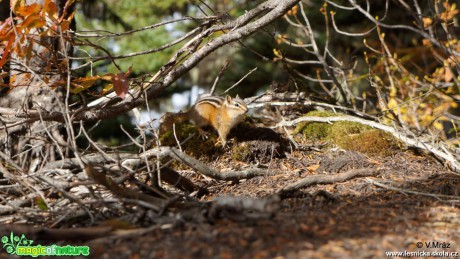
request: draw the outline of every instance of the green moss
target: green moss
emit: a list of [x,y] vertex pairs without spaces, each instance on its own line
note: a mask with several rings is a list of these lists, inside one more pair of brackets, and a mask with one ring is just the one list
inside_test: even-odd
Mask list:
[[234,145],[232,148],[232,156],[231,154],[232,159],[239,161],[247,161],[247,160],[251,154],[251,151],[249,145],[246,144],[248,143],[242,143],[239,145]]
[[[179,141],[182,141],[189,136],[194,133],[197,132],[195,128],[192,124],[186,123],[179,123],[175,125],[175,133]],[[163,133],[160,137],[160,141],[161,145],[166,146],[173,146],[177,145],[177,143],[176,138],[175,138],[173,129],[170,129]]]
[[[295,130],[295,133],[301,133],[307,138],[311,140],[318,140],[325,139],[329,134],[330,129],[332,126],[331,124],[318,122],[303,122],[298,124]],[[327,111],[312,111],[305,114],[305,116],[326,117],[339,116],[339,114]]]
[[371,129],[373,129],[372,128],[356,122],[340,121],[333,124],[332,124],[328,135],[325,140],[328,140],[343,148],[348,144],[345,144],[349,141],[349,137],[355,135],[360,134]]
[[[330,146],[335,145],[343,149],[356,151],[370,155],[379,155],[386,156],[395,153],[401,145],[391,134],[373,128],[356,122],[340,121],[332,124],[316,122],[308,122],[299,124],[294,132],[298,133],[302,133],[306,138],[314,140],[323,140],[328,141]],[[340,114],[329,112],[322,112],[314,111],[306,114],[306,116],[328,117],[335,116],[340,116]]]
[[372,129],[355,135],[349,135],[346,139],[348,140],[343,143],[343,148],[350,150],[358,151],[366,154],[386,156],[394,154],[399,148],[399,142],[390,134],[376,129]]
[[192,124],[188,123],[178,123],[175,127],[175,137],[172,129],[167,131],[160,136],[160,142],[162,146],[177,146],[177,141],[181,142],[188,138],[190,135],[195,134],[194,136],[181,146],[187,151],[190,156],[197,157],[206,156],[211,157],[222,149],[221,147],[216,145],[218,137],[214,131],[209,130],[206,137],[200,136],[197,129]]
[[356,151],[370,155],[377,155],[386,156],[395,153],[399,148],[399,142],[390,134],[374,128],[354,122],[340,121],[342,122],[336,122],[331,128],[329,136],[327,138],[330,142],[344,149]]

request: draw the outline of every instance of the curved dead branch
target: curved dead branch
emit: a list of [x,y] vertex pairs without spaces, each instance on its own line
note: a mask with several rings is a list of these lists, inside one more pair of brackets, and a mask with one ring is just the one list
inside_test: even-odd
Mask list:
[[290,121],[281,122],[276,125],[276,127],[288,126],[292,126],[297,124],[301,122],[319,122],[330,123],[339,121],[343,121],[356,122],[382,130],[391,134],[397,139],[403,142],[409,147],[414,147],[418,149],[425,150],[429,152],[435,156],[449,162],[453,170],[460,173],[460,163],[447,149],[442,146],[437,147],[418,138],[412,137],[409,135],[399,131],[393,127],[387,126],[377,122],[346,115],[335,117],[303,117]]
[[208,166],[196,159],[182,152],[176,148],[170,147],[159,147],[148,151],[140,156],[157,157],[162,157],[167,156],[177,161],[186,165],[203,174],[214,179],[218,180],[235,181],[243,179],[248,179],[259,176],[266,176],[272,174],[267,170],[255,168],[250,168],[239,171],[233,171],[221,172],[212,168]]

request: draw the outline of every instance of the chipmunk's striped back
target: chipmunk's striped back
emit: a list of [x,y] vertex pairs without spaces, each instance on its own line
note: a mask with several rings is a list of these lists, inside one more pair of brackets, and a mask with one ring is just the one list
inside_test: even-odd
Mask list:
[[197,101],[194,106],[195,106],[206,103],[207,104],[209,104],[215,107],[215,108],[219,108],[223,105],[224,101],[224,98],[216,96],[206,96],[208,97],[204,97],[198,100]]

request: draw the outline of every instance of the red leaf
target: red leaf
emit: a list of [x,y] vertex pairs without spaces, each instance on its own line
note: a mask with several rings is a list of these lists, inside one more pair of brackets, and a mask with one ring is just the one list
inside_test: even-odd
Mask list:
[[0,61],[0,68],[2,68],[2,67],[5,63],[6,62],[9,55],[10,50],[11,46],[14,41],[14,37],[11,37],[6,46],[2,55],[2,57]]
[[117,95],[118,96],[123,99],[124,99],[129,88],[129,80],[128,78],[131,72],[132,66],[131,66],[126,73],[123,73],[121,70],[117,75],[113,75],[112,77],[113,81],[114,89]]

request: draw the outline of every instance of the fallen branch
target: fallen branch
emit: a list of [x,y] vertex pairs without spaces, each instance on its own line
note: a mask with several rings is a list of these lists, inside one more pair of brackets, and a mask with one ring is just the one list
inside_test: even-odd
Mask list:
[[[250,168],[239,171],[232,171],[222,172],[209,167],[198,160],[182,152],[176,148],[170,147],[161,147],[157,148],[154,148],[140,154],[127,154],[129,153],[115,154],[111,155],[111,158],[116,158],[123,166],[139,166],[147,158],[156,158],[160,159],[165,157],[169,157],[194,169],[207,176],[217,180],[235,181],[243,179],[248,179],[259,176],[266,176],[272,174],[268,170],[256,168]],[[71,158],[48,163],[40,172],[46,170],[51,170],[59,168],[78,168],[79,166],[77,159]],[[105,158],[99,155],[91,155],[82,156],[82,160],[86,163],[91,164],[102,164],[106,162],[112,162],[105,159]],[[189,191],[192,187],[188,186]]]
[[196,159],[182,152],[176,148],[170,147],[158,147],[150,150],[142,154],[141,153],[141,157],[145,156],[150,157],[159,157],[159,158],[167,156],[194,169],[207,176],[217,180],[235,181],[243,179],[248,179],[259,176],[265,176],[271,174],[266,170],[255,168],[250,168],[240,171],[233,171],[221,172],[209,167],[203,163]]
[[149,195],[127,188],[119,186],[115,181],[104,173],[99,172],[90,165],[85,166],[85,171],[89,178],[94,179],[97,183],[102,185],[108,189],[113,193],[118,196],[123,198],[141,201],[146,203],[147,207],[156,211],[160,211],[160,209],[165,203],[165,199],[156,197]]
[[313,185],[324,184],[329,184],[338,182],[342,182],[358,177],[376,176],[379,172],[379,170],[372,168],[363,168],[361,169],[352,169],[345,172],[333,175],[311,175],[304,178],[298,181],[288,185],[284,187],[278,192],[281,197],[287,197],[291,193],[300,189],[308,187]]

